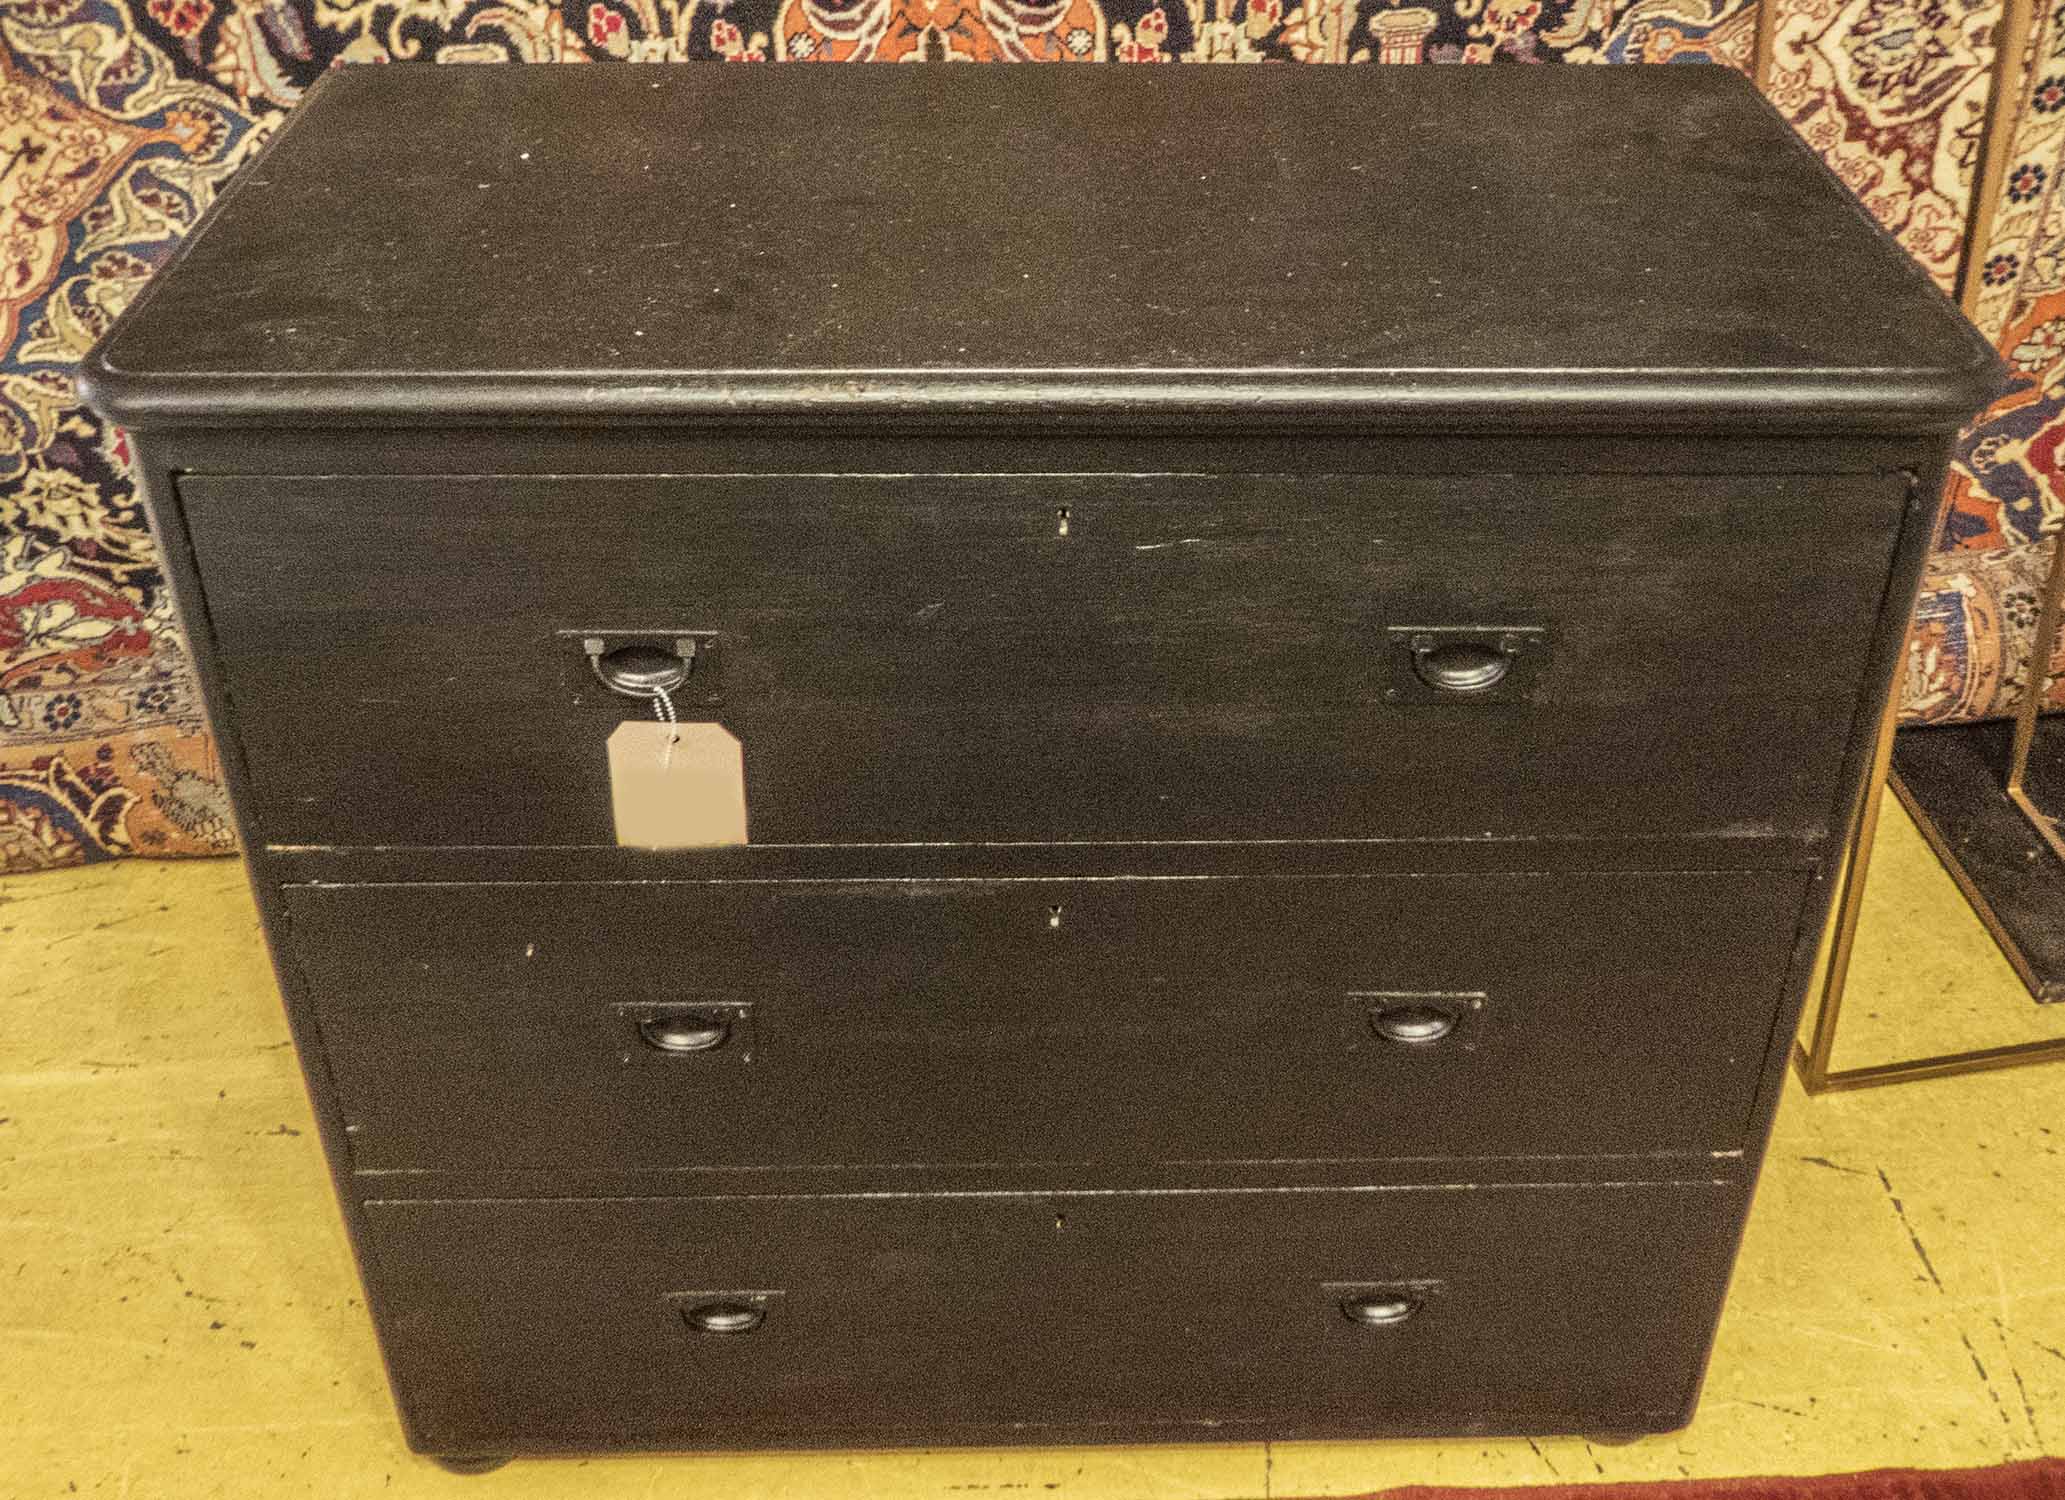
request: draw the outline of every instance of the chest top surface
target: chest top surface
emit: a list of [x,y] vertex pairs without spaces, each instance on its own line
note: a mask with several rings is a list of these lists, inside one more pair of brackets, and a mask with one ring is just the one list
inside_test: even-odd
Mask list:
[[1206,415],[1235,425],[1421,427],[1913,430],[1953,427],[1993,390],[1993,353],[1748,85],[1724,68],[423,67],[342,69],[325,80],[88,361],[83,382],[95,403],[129,425],[485,421],[984,421],[1005,413],[1084,425]]

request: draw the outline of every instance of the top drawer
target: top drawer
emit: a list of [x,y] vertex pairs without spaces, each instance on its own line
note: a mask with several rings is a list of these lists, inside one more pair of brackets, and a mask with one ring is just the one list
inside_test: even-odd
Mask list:
[[[584,631],[715,637],[682,697],[684,717],[718,718],[742,740],[754,843],[1823,834],[1907,489],[1904,475],[984,475],[182,477],[178,487],[264,841],[328,846],[610,844],[605,738],[643,705],[602,689],[580,648]],[[1434,686],[1414,668],[1415,629],[1521,641],[1518,663],[1489,692]]]

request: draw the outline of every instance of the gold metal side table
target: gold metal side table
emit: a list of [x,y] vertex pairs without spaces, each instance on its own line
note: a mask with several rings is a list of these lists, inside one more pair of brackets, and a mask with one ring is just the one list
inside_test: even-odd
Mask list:
[[[1809,1095],[2065,1060],[2065,1037],[1970,1050],[1837,1070],[1830,1065],[1885,790],[1891,786],[2036,999],[2061,999],[2044,991],[2058,982],[2039,975],[1961,859],[1956,848],[1901,779],[1894,766],[1899,697],[1897,688],[1880,727],[1869,791],[1862,805],[1837,898],[1835,922],[1818,1006],[1807,1040],[1795,1044],[1794,1065]],[[2065,533],[2060,533],[2046,577],[2030,656],[2029,677],[2014,725],[2001,794],[2008,806],[2028,820],[2035,841],[2057,863],[2052,875],[2065,883],[2065,842],[2054,819],[2033,801],[2027,784],[2040,714],[2053,675],[2049,669],[2065,604]]]

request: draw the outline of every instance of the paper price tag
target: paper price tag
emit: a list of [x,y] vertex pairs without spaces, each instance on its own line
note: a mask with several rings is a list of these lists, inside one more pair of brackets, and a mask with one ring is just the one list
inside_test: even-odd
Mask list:
[[719,724],[625,721],[614,730],[607,742],[616,840],[620,846],[654,849],[701,848],[744,844],[748,842],[742,748],[739,740]]

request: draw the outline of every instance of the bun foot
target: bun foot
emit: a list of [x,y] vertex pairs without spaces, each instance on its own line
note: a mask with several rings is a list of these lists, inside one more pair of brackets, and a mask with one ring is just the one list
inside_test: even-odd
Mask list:
[[487,1454],[483,1455],[431,1455],[431,1461],[448,1472],[460,1475],[479,1475],[495,1471],[512,1461],[513,1454]]

